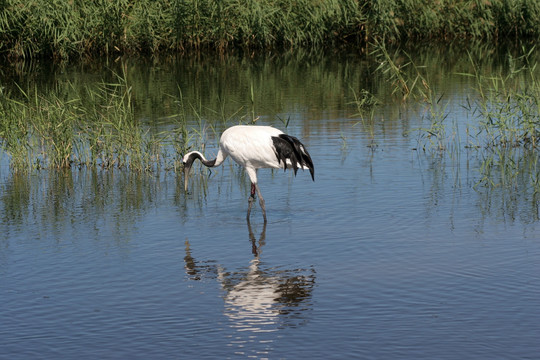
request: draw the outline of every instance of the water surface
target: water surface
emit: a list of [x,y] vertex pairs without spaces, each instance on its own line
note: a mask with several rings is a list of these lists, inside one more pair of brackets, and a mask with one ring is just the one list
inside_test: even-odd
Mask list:
[[[258,122],[284,128],[282,119],[290,119],[287,132],[302,139],[315,162],[315,183],[306,172],[259,171],[259,183],[266,200],[269,223],[264,226],[260,209],[253,208],[251,224],[245,221],[249,183],[241,168],[231,163],[192,177],[189,194],[184,193],[183,179],[172,172],[141,174],[120,170],[79,169],[16,174],[7,169],[7,156],[2,157],[0,185],[0,359],[49,358],[291,358],[512,359],[535,358],[540,351],[540,238],[538,198],[525,180],[512,188],[479,186],[481,159],[473,154],[421,150],[413,130],[425,123],[425,115],[413,105],[387,104],[376,114],[373,126],[363,126],[353,107],[351,85],[390,94],[392,90],[371,82],[372,66],[359,58],[321,58],[310,63],[277,57],[261,62],[231,59],[212,62],[135,65],[127,71],[145,79],[136,90],[141,118],[158,132],[167,127],[166,117],[177,113],[178,98],[153,96],[154,89],[171,95],[178,84],[188,104],[199,95],[205,109],[222,109],[226,117],[241,108],[241,117],[259,116]],[[451,68],[440,83],[452,104],[468,97],[467,83]],[[87,82],[97,74],[83,68],[60,75]],[[464,126],[472,121],[457,104],[450,119]],[[215,154],[215,139],[209,130],[206,154]],[[230,124],[222,118],[213,125],[218,132]],[[252,85],[258,94],[252,107],[249,95]],[[193,130],[201,127],[197,119],[190,119]]]

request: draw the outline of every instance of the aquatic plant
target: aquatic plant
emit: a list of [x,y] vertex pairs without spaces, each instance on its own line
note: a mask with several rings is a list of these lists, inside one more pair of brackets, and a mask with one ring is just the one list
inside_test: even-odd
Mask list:
[[482,176],[480,183],[496,186],[512,186],[517,178],[524,177],[529,178],[531,185],[535,188],[535,192],[540,191],[539,182],[539,172],[537,168],[540,128],[540,83],[537,79],[537,64],[530,61],[534,48],[527,51],[523,51],[523,55],[516,57],[509,56],[508,60],[510,68],[509,75],[483,76],[473,62],[474,74],[461,74],[465,76],[475,77],[476,83],[475,89],[478,95],[474,105],[478,115],[478,134],[480,146],[483,151],[483,160],[480,172]]
[[497,40],[502,38],[523,39],[537,39],[540,35],[540,4],[535,0],[443,0],[439,1],[413,0],[370,0],[366,1],[346,0],[317,1],[309,0],[286,1],[262,0],[156,0],[100,0],[91,2],[54,0],[5,0],[0,3],[0,53],[12,58],[50,57],[60,59],[82,56],[155,53],[210,49],[222,52],[234,49],[266,49],[283,48],[292,49],[318,47],[336,47],[346,44],[363,47],[372,42],[396,43],[408,40],[438,40],[445,41],[457,39]]
[[529,58],[534,48],[527,53],[517,58],[508,57],[512,69],[506,77],[500,76],[485,78],[477,75],[477,85],[478,91],[481,96],[478,102],[482,119],[481,128],[488,140],[487,146],[517,147],[522,146],[529,148],[537,148],[540,132],[540,85],[536,73],[537,63],[530,64]]
[[24,168],[26,163],[29,161],[28,140],[30,131],[29,124],[25,121],[28,110],[20,103],[8,98],[3,92],[0,101],[0,143],[3,150],[10,155],[10,164],[12,168]]
[[[539,181],[540,173],[537,168],[537,160],[534,156],[539,149],[540,121],[540,85],[537,64],[531,60],[534,49],[522,50],[522,55],[515,57],[511,56],[507,58],[509,71],[507,75],[491,74],[487,76],[482,74],[470,53],[469,57],[473,72],[457,74],[473,79],[472,97],[467,97],[465,104],[460,104],[474,122],[467,125],[465,134],[461,134],[456,121],[451,122],[451,114],[448,109],[449,102],[444,100],[444,94],[439,94],[423,72],[424,67],[415,65],[408,54],[398,49],[391,54],[383,43],[376,43],[372,53],[379,64],[376,70],[392,86],[394,98],[386,101],[397,101],[404,106],[419,107],[426,125],[406,132],[417,133],[418,148],[427,151],[446,152],[458,159],[463,148],[474,151],[474,156],[480,159],[479,173],[480,177],[477,185],[498,186],[517,186],[516,182],[520,179],[520,184],[524,183],[523,179],[529,179],[529,186],[540,192]],[[355,102],[360,110],[364,107],[365,98],[355,97]],[[361,111],[356,114],[364,122]],[[466,135],[465,143],[462,143],[461,135]],[[395,58],[401,59],[399,64]]]
[[149,134],[135,117],[131,97],[131,88],[126,82],[124,77],[118,76],[118,83],[103,83],[96,88],[86,87],[83,94],[78,94],[75,90],[65,93],[61,91],[53,92],[46,95],[38,95],[36,91],[31,92],[20,90],[18,95],[4,94],[0,99],[0,142],[5,152],[9,155],[11,168],[15,171],[25,171],[44,168],[68,168],[73,166],[98,167],[106,169],[127,167],[135,171],[144,171],[157,170],[164,161],[164,148],[169,137],[177,134],[177,132],[154,134]]
[[[523,55],[516,57],[508,56],[509,70],[508,75],[483,75],[469,53],[469,58],[473,69],[471,73],[457,73],[474,79],[473,91],[476,95],[474,99],[467,98],[467,103],[461,105],[469,113],[476,117],[478,130],[475,143],[484,148],[505,147],[518,147],[537,148],[540,132],[540,83],[537,78],[537,64],[530,61],[535,50],[534,47],[526,51],[522,49]],[[439,149],[445,149],[445,121],[449,115],[446,110],[448,104],[443,102],[443,93],[439,95],[423,72],[424,66],[417,66],[406,52],[397,49],[392,56],[384,44],[377,43],[373,53],[379,65],[376,69],[391,86],[394,95],[402,102],[407,103],[411,100],[425,104],[425,115],[431,126],[413,130],[424,132],[432,145]],[[393,59],[397,57],[407,60],[398,65]],[[356,98],[356,103],[360,108],[365,100]],[[432,138],[437,139],[433,143]]]
[[[363,129],[368,133],[372,143],[370,146],[374,146],[375,130],[375,112],[377,107],[380,103],[378,99],[371,93],[367,89],[362,89],[359,95],[351,88],[355,100],[352,103],[356,106],[357,112],[352,115],[354,117],[359,117],[361,120],[353,125],[355,126],[361,122]],[[342,132],[341,136],[343,143],[342,150],[347,149],[346,138]]]

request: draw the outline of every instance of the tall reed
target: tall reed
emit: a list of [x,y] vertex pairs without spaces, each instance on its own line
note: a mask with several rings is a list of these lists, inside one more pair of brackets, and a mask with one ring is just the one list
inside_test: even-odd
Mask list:
[[149,171],[158,170],[164,163],[166,141],[174,133],[149,134],[134,115],[131,88],[123,76],[118,76],[117,83],[103,83],[97,88],[89,87],[83,89],[85,93],[79,94],[74,90],[66,95],[59,92],[52,92],[46,95],[38,95],[36,91],[20,91],[19,95],[5,94],[0,95],[0,143],[10,157],[10,166],[16,171],[25,171],[43,168],[68,168],[73,166],[98,167],[107,169],[116,168],[128,168],[134,171]]
[[19,169],[25,168],[26,164],[30,162],[30,158],[28,142],[30,134],[30,127],[26,119],[29,113],[28,108],[18,101],[9,99],[9,94],[2,93],[0,97],[0,141],[2,148],[10,157],[10,164],[12,168]]
[[503,38],[519,39],[528,38],[537,40],[540,36],[540,3],[535,0],[445,0],[436,1],[418,0],[370,0],[366,1],[346,0],[330,0],[326,1],[306,0],[288,1],[278,0],[119,0],[75,1],[52,0],[2,0],[0,4],[0,53],[12,58],[50,57],[60,59],[108,54],[134,54],[209,49],[216,49],[221,52],[233,49],[252,49],[332,47],[348,44],[364,46],[374,41],[397,42],[408,40],[437,40],[466,39],[495,40]]
[[[11,168],[17,173],[47,168],[57,169],[75,167],[110,169],[126,169],[137,172],[181,171],[182,155],[194,148],[204,151],[205,144],[211,144],[210,140],[217,140],[217,126],[226,126],[231,122],[253,122],[252,117],[243,115],[237,108],[230,116],[224,108],[222,122],[217,124],[207,120],[209,115],[213,119],[218,112],[206,109],[201,103],[195,104],[184,100],[181,91],[175,99],[177,113],[166,118],[166,126],[160,131],[150,131],[151,127],[142,123],[136,115],[132,87],[126,74],[115,74],[113,81],[75,87],[72,83],[66,84],[68,88],[58,87],[40,94],[35,88],[24,90],[20,87],[10,92],[0,92],[0,144],[2,151],[8,155]],[[199,125],[188,127],[188,122]]]

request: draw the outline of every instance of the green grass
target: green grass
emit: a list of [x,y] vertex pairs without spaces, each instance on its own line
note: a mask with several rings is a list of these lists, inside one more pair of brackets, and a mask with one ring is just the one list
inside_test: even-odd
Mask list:
[[11,168],[16,172],[29,171],[33,169],[83,167],[110,169],[115,168],[127,168],[134,171],[158,171],[162,166],[170,169],[177,170],[181,161],[181,154],[186,151],[189,140],[185,123],[179,115],[176,129],[169,132],[152,134],[135,118],[132,100],[132,89],[122,76],[117,76],[117,83],[101,83],[98,87],[84,87],[81,95],[70,83],[71,91],[60,90],[43,95],[20,89],[18,94],[3,94],[0,98],[0,139],[3,150],[9,155]]
[[[484,75],[469,53],[472,72],[457,74],[474,80],[472,91],[474,97],[461,106],[474,121],[467,125],[466,140],[463,144],[456,122],[452,122],[448,104],[444,99],[444,94],[440,93],[430,84],[429,77],[424,67],[416,65],[407,54],[399,49],[392,53],[387,50],[384,44],[378,43],[375,47],[373,53],[379,64],[376,72],[382,75],[392,89],[392,96],[405,107],[420,107],[426,126],[408,132],[418,134],[418,149],[433,152],[449,152],[455,158],[459,158],[461,151],[466,148],[480,159],[480,179],[477,185],[512,188],[518,186],[525,186],[533,188],[535,194],[540,191],[540,171],[538,167],[538,151],[540,147],[540,84],[537,63],[532,61],[535,48],[521,50],[521,56],[507,56],[507,70]],[[365,98],[356,98],[358,109],[364,107]]]
[[[75,85],[69,82],[39,93],[36,87],[27,90],[17,87],[10,91],[0,92],[0,146],[3,153],[7,154],[12,172],[27,172],[43,169],[65,169],[74,167],[96,169],[123,169],[136,172],[153,172],[170,171],[177,172],[182,170],[182,156],[192,149],[203,150],[210,139],[218,139],[216,126],[240,123],[253,123],[257,119],[250,116],[255,111],[242,107],[232,110],[223,108],[221,112],[207,109],[202,105],[184,100],[182,93],[167,96],[173,99],[176,113],[161,120],[168,125],[157,132],[158,127],[145,124],[136,115],[134,95],[126,74],[116,74],[114,81]],[[188,128],[187,122],[199,124]]]
[[[453,67],[450,71],[463,77],[470,88],[460,90],[469,95],[464,104],[450,104],[445,94],[438,89],[440,72],[449,71],[440,67],[441,58],[412,57],[400,49],[388,50],[383,42],[372,46],[371,59],[343,67],[342,76],[331,76],[319,58],[293,59],[293,66],[283,66],[281,56],[252,63],[244,58],[240,62],[230,61],[225,57],[216,62],[197,61],[192,67],[180,66],[178,72],[208,72],[211,76],[198,76],[199,82],[171,96],[144,66],[117,64],[116,72],[107,72],[99,83],[84,76],[57,76],[55,81],[28,88],[4,86],[0,90],[0,145],[15,173],[47,168],[56,169],[74,167],[117,169],[139,172],[180,171],[182,157],[189,149],[205,150],[204,146],[214,147],[218,130],[235,123],[253,123],[261,116],[262,121],[281,120],[285,129],[289,122],[287,98],[299,91],[317,87],[317,91],[309,94],[306,106],[310,108],[314,127],[327,120],[324,109],[337,103],[348,109],[353,125],[361,126],[372,141],[370,145],[376,148],[377,134],[390,127],[402,112],[421,116],[424,122],[416,129],[410,129],[404,121],[403,135],[417,135],[418,149],[438,155],[449,154],[456,159],[463,149],[481,159],[480,183],[491,186],[509,186],[518,179],[530,178],[531,184],[538,184],[540,179],[533,154],[538,151],[540,127],[540,89],[533,49],[516,56],[507,55],[494,66],[479,64],[485,56],[472,55]],[[464,129],[458,129],[454,116],[457,107],[462,106],[469,119]],[[347,151],[350,139],[342,129],[342,150]],[[263,66],[262,75],[254,76],[253,66]],[[273,76],[276,68],[283,69],[280,77]],[[284,78],[289,82],[284,86],[281,82]]]
[[10,58],[29,58],[48,57],[58,59],[126,54],[151,54],[210,49],[222,52],[238,49],[250,50],[283,48],[290,49],[319,47],[333,48],[345,45],[364,47],[373,42],[396,43],[409,40],[420,41],[449,41],[457,39],[471,39],[495,41],[501,39],[528,39],[537,40],[540,36],[540,3],[535,0],[370,0],[366,1],[348,0],[298,0],[294,1],[276,0],[122,0],[73,1],[57,0],[1,0],[0,5],[0,54]]

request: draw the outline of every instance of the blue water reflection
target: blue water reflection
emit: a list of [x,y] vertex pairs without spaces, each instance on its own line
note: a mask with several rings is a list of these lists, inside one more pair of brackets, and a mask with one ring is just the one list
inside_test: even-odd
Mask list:
[[66,174],[42,172],[36,175],[3,177],[1,201],[2,211],[0,261],[2,297],[0,340],[10,359],[34,357],[125,358],[187,356],[201,358],[232,357],[357,357],[448,358],[478,356],[526,357],[537,352],[539,283],[537,267],[540,250],[538,223],[527,210],[533,204],[524,194],[507,199],[503,192],[476,190],[470,185],[476,175],[465,167],[455,174],[452,160],[418,154],[400,139],[383,141],[376,150],[365,147],[360,133],[343,157],[339,135],[331,138],[324,132],[304,136],[318,169],[315,183],[301,170],[296,177],[284,172],[260,171],[260,184],[266,195],[269,222],[265,228],[257,208],[249,226],[244,219],[250,185],[240,175],[242,170],[228,165],[213,172],[208,179],[206,196],[196,191],[203,185],[195,182],[192,194],[184,195],[182,182],[175,176],[136,175],[125,172],[88,172],[74,170]]
[[186,253],[185,260],[186,272],[191,280],[204,280],[208,278],[213,278],[219,283],[224,293],[224,313],[229,319],[233,327],[239,331],[262,332],[273,332],[285,326],[299,326],[309,318],[312,307],[312,292],[315,285],[315,270],[296,269],[288,270],[269,267],[261,260],[263,247],[265,243],[266,224],[264,224],[258,242],[248,221],[249,236],[252,246],[252,252],[254,256],[245,269],[229,272],[223,265],[206,261],[201,263],[192,257],[190,243],[186,240]]
[[[302,139],[315,162],[315,183],[307,172],[259,171],[259,183],[267,201],[268,225],[263,224],[260,209],[254,207],[250,225],[245,221],[249,184],[242,169],[229,162],[209,173],[195,171],[189,193],[185,194],[182,177],[172,172],[135,173],[124,170],[35,171],[27,174],[10,172],[1,159],[0,179],[0,359],[53,358],[57,359],[238,358],[331,358],[401,359],[536,358],[540,351],[540,232],[538,195],[526,178],[516,177],[510,186],[486,186],[480,181],[482,160],[473,150],[423,151],[413,130],[424,126],[423,113],[400,104],[388,105],[371,124],[361,124],[345,99],[346,86],[325,96],[336,84],[328,79],[336,78],[362,85],[370,69],[354,72],[363,62],[341,67],[331,58],[330,70],[317,63],[307,86],[301,81],[310,72],[304,65],[279,73],[279,64],[265,63],[256,82],[280,84],[290,77],[294,87],[275,93],[270,111],[260,107],[260,123],[283,127],[282,119],[291,118],[287,132]],[[245,73],[233,73],[236,82],[244,85],[235,100],[250,92]],[[443,84],[457,99],[464,98],[462,83]],[[176,75],[188,84],[190,67],[182,63]],[[216,140],[210,133],[205,153],[215,152]],[[457,109],[454,121],[467,121]],[[215,122],[217,135],[227,123]],[[205,87],[212,88],[212,78],[204,78]],[[165,74],[159,84],[170,82],[170,74]],[[195,132],[200,124],[192,120],[190,129]],[[169,97],[164,108],[174,107]]]

